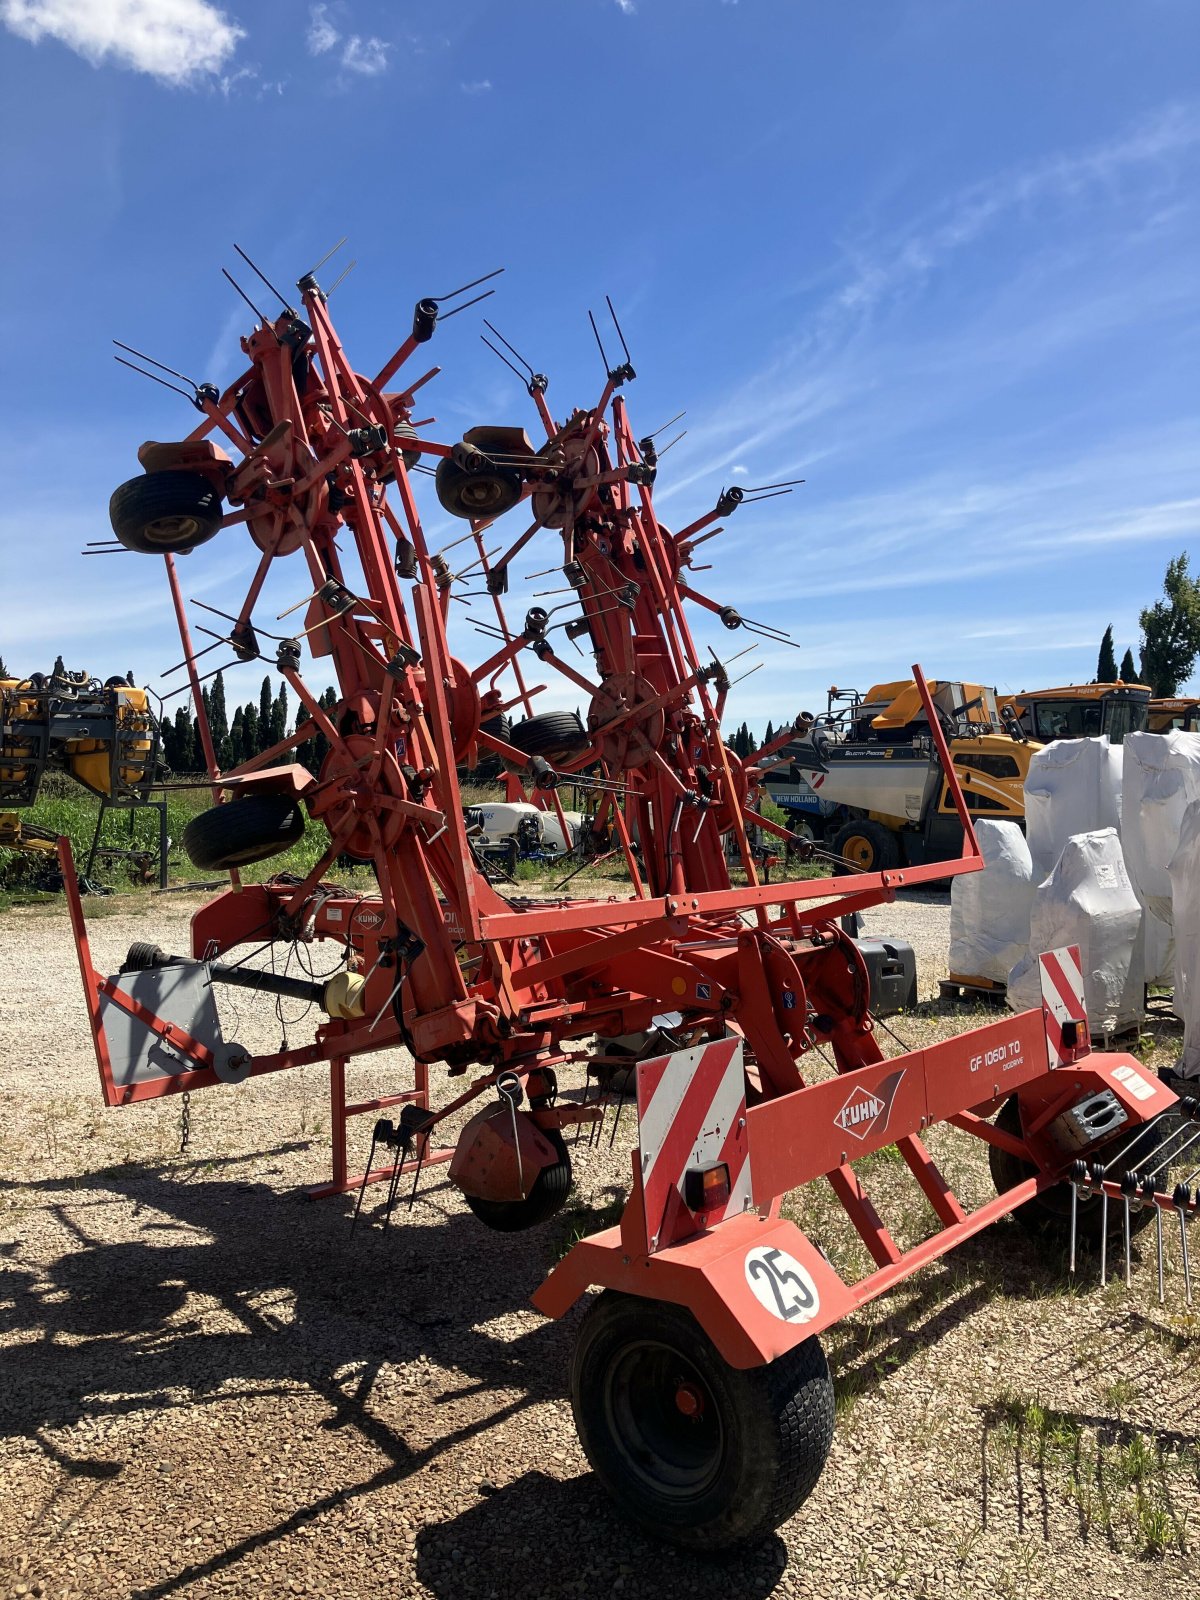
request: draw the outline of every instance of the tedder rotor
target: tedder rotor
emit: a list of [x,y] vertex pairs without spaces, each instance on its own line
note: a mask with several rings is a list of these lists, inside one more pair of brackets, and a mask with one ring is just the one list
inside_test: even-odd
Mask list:
[[[232,885],[194,915],[188,958],[138,944],[114,977],[93,968],[78,896],[70,901],[104,1094],[118,1106],[319,1061],[331,1067],[333,1175],[320,1193],[341,1193],[443,1161],[481,1223],[511,1232],[541,1222],[564,1202],[572,1176],[563,1130],[602,1116],[602,1102],[559,1085],[574,1070],[637,1100],[630,1192],[619,1225],[577,1242],[535,1293],[535,1305],[555,1318],[598,1287],[580,1328],[570,1384],[580,1440],[597,1473],[632,1518],[677,1543],[712,1550],[763,1537],[796,1509],[817,1482],[833,1436],[833,1394],[819,1333],[1008,1212],[1065,1228],[1073,1162],[1145,1164],[1176,1097],[1124,1055],[1092,1053],[1072,952],[1046,954],[1043,1005],[926,1049],[885,1057],[871,1020],[867,968],[838,918],[983,863],[926,684],[913,670],[964,829],[961,860],[846,877],[760,882],[749,829],[788,834],[756,813],[753,775],[721,738],[729,668],[698,649],[688,617],[706,609],[726,627],[779,636],[693,586],[693,550],[753,492],[732,488],[675,534],[655,513],[656,441],[635,435],[623,393],[634,374],[625,343],[594,404],[556,416],[541,373],[522,372],[540,433],[483,424],[442,443],[415,414],[418,393],[440,369],[410,371],[455,296],[418,301],[410,334],[370,377],[345,352],[311,273],[276,318],[262,317],[242,342],[247,366],[228,388],[194,387],[201,420],[184,441],[142,445],[142,472],[113,493],[110,520],[123,546],[163,557],[218,805],[193,820],[183,843],[198,867],[229,870]],[[456,773],[488,751],[503,762],[515,797],[557,808],[563,783],[591,786],[623,856],[632,890],[624,897],[534,899],[500,891],[473,852]],[[223,613],[222,637],[239,661],[273,660],[303,708],[296,732],[260,756],[222,774],[207,736],[177,558],[216,536],[251,542],[259,557],[246,597]],[[258,1056],[223,1036],[213,990],[230,981],[310,997],[324,1009],[313,1042]],[[925,1242],[903,1251],[870,1200],[854,1162],[887,1145],[896,1147],[937,1219]],[[780,1208],[789,1190],[827,1179],[875,1264],[851,1282]],[[945,1122],[988,1143],[1005,1183],[996,1200],[967,1213],[921,1141],[926,1128]],[[234,949],[319,940],[339,948],[343,970],[323,982],[249,970]],[[346,1104],[345,1066],[354,1056],[404,1046],[413,1078],[370,1103]],[[284,560],[308,573],[294,636],[271,635],[254,613],[271,568]],[[504,599],[533,539],[564,578],[554,603],[510,621]],[[474,666],[451,650],[451,607],[466,572],[489,609],[490,655]],[[238,869],[290,847],[307,824],[322,828],[324,848],[309,874],[241,885]],[[431,475],[440,507],[467,523],[459,572],[426,538],[416,492]],[[392,1159],[351,1174],[345,1149],[348,1117],[400,1108],[374,1126]],[[560,674],[587,707],[584,717],[535,710],[530,671]],[[367,895],[336,888],[325,876],[341,855],[371,864],[377,888]],[[288,757],[319,732],[329,748],[316,778]],[[306,649],[337,693],[330,710],[301,671]],[[432,1070],[469,1078],[459,1095],[430,1094]],[[476,1106],[452,1147],[440,1139],[448,1117]],[[587,645],[586,672],[559,653],[561,640]]]

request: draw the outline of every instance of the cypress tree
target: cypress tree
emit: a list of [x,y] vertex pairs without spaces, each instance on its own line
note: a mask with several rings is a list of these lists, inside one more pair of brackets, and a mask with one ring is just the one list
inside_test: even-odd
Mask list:
[[1117,668],[1113,638],[1113,628],[1110,623],[1104,631],[1099,651],[1095,682],[1100,683],[1110,683],[1115,681],[1117,676]]
[[169,759],[174,770],[183,773],[190,773],[198,770],[195,749],[192,721],[184,707],[180,706],[176,709],[173,726],[173,753]]
[[271,735],[272,703],[271,681],[269,675],[264,677],[260,692],[258,715],[259,737],[258,752],[265,751],[273,743]]
[[270,711],[270,725],[271,735],[269,745],[277,744],[285,738],[287,733],[287,694],[286,685],[281,683],[278,695],[272,703]]
[[240,761],[248,761],[261,750],[259,714],[254,702],[249,702],[241,709],[242,723],[242,745]]
[[1138,682],[1139,678],[1132,651],[1128,646],[1123,656],[1120,667],[1120,677],[1123,682],[1130,683]]
[[210,731],[217,764],[222,771],[228,770],[234,763],[226,705],[223,672],[218,672],[212,682],[207,701]]

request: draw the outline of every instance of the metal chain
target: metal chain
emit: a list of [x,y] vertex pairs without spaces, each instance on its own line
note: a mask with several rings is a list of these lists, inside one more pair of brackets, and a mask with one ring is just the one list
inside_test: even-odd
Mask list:
[[189,1147],[191,1131],[190,1110],[190,1092],[185,1090],[182,1095],[180,1119],[180,1144],[179,1151],[181,1155],[186,1153]]

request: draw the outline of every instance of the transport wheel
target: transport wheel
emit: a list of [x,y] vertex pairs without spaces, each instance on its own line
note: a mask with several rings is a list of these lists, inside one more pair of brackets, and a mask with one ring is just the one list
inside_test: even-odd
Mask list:
[[868,819],[846,823],[834,834],[831,847],[833,853],[850,865],[864,871],[876,871],[891,870],[899,865],[899,847],[894,835],[880,824]]
[[287,850],[302,837],[305,817],[291,795],[260,793],[239,798],[200,813],[185,828],[182,841],[185,852],[197,868],[223,870],[251,864]]
[[499,516],[517,504],[521,498],[523,485],[520,472],[503,468],[469,472],[448,457],[443,457],[436,470],[435,490],[442,507],[450,514],[461,518],[474,519]]
[[683,1307],[608,1290],[594,1301],[582,1320],[571,1369],[572,1404],[580,1441],[592,1467],[624,1512],[648,1533],[689,1549],[715,1551],[760,1541],[787,1519],[809,1495],[821,1474],[832,1440],[835,1413],[832,1384],[819,1339],[812,1337],[766,1366],[742,1371],[726,1364],[688,1310]]
[[547,712],[520,721],[511,727],[509,742],[531,756],[541,756],[552,763],[557,759],[567,759],[588,746],[589,740],[577,713]]
[[560,1131],[552,1128],[542,1130],[544,1136],[555,1148],[558,1159],[553,1165],[541,1169],[524,1199],[517,1201],[495,1201],[464,1195],[470,1209],[487,1226],[498,1232],[518,1232],[540,1224],[557,1212],[565,1202],[571,1186],[572,1172],[569,1153]]
[[[1110,1146],[1100,1148],[1094,1158],[1104,1161],[1116,1150],[1123,1151],[1115,1171],[1119,1177],[1125,1170],[1156,1166],[1164,1157],[1168,1143],[1177,1136],[1179,1121],[1168,1113],[1149,1122],[1132,1142],[1118,1134]],[[1064,1245],[1069,1241],[1071,1201],[1071,1184],[1062,1181],[1011,1213],[1017,1221],[1035,1236],[1049,1237]],[[997,1193],[1002,1193],[1037,1173],[1037,1166],[993,1145],[988,1146],[989,1169]],[[1077,1243],[1083,1247],[1098,1247],[1101,1237],[1104,1208],[1100,1195],[1080,1196],[1077,1207]],[[1022,1134],[1018,1098],[1014,1096],[1005,1101],[994,1121],[996,1127],[1019,1138]],[[1107,1209],[1107,1232],[1110,1238],[1123,1232],[1123,1202],[1111,1199]],[[1139,1231],[1154,1219],[1152,1206],[1130,1212],[1131,1234]]]
[[118,486],[110,498],[110,523],[120,543],[133,552],[158,554],[185,553],[208,541],[218,530],[223,516],[220,497],[212,483],[201,474],[178,471],[147,473]]

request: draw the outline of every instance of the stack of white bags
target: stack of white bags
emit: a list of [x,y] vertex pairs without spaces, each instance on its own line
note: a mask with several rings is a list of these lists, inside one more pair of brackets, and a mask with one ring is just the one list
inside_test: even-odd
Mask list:
[[1175,986],[1175,1008],[1186,1024],[1182,1072],[1200,1078],[1200,734],[1132,734],[1115,747],[1105,737],[1052,743],[1033,758],[1026,786],[1026,835],[1014,824],[981,821],[976,825],[986,870],[954,879],[952,893],[950,971],[958,978],[978,977],[1007,985],[1009,1003],[1018,1011],[1041,1003],[1037,954],[1069,943],[1080,946],[1089,1018],[1097,1033],[1117,1033],[1142,1021],[1145,984]]

